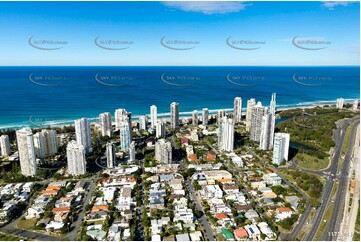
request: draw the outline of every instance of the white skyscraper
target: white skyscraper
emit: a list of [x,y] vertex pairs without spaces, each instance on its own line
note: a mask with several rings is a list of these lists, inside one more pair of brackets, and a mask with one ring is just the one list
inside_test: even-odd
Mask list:
[[252,107],[256,105],[256,103],[255,99],[251,99],[247,101],[247,105],[246,122],[246,130],[249,131],[250,131],[252,115]]
[[161,138],[165,136],[166,132],[166,127],[165,123],[161,122],[158,122],[156,126],[156,138]]
[[46,151],[45,140],[43,134],[44,133],[38,132],[37,133],[33,135],[34,143],[34,149],[36,157],[41,159],[45,157],[47,152]]
[[359,103],[359,100],[354,100],[353,105],[352,107],[353,111],[357,111]]
[[217,113],[217,123],[220,123],[222,119],[222,118],[226,116],[226,111],[224,110],[218,110]]
[[34,136],[34,143],[35,153],[36,157],[41,159],[45,157],[51,156],[56,154],[58,150],[58,143],[57,138],[56,131],[52,130],[47,130],[45,129],[40,132],[37,132]]
[[341,109],[343,108],[344,104],[344,99],[342,98],[338,98],[336,101],[336,108]]
[[147,122],[146,116],[144,115],[145,116],[140,116],[139,119],[139,130],[146,130]]
[[268,113],[262,117],[261,131],[259,147],[262,150],[268,150],[272,149],[273,145],[274,132],[275,120],[275,116],[270,113]]
[[192,113],[192,124],[194,125],[198,125],[198,111],[196,110],[195,109]]
[[171,128],[174,129],[179,126],[179,104],[175,102],[172,102],[170,106],[170,116],[171,124]]
[[22,175],[27,176],[32,176],[36,175],[37,168],[36,161],[34,146],[34,143],[32,131],[30,128],[24,128],[16,131],[17,143],[19,155],[21,171]]
[[290,135],[286,133],[276,133],[274,139],[273,154],[273,158],[272,163],[275,164],[279,165],[281,164],[283,160],[288,160],[289,144],[290,139]]
[[44,140],[45,152],[45,156],[51,156],[55,155],[58,151],[58,143],[57,135],[56,131],[52,130],[47,130],[45,129],[40,132],[42,133]]
[[67,151],[67,161],[69,175],[70,174],[75,176],[80,175],[84,175],[86,172],[86,166],[85,151],[84,146],[80,144],[73,140],[68,143],[66,151]]
[[240,97],[236,97],[234,100],[234,110],[233,115],[236,123],[241,121],[242,117],[242,99]]
[[270,113],[273,115],[275,115],[276,111],[276,93],[272,93],[272,95],[270,105]]
[[76,139],[77,143],[82,145],[84,147],[86,154],[92,152],[91,133],[90,125],[89,121],[85,118],[80,118],[82,119],[75,120],[75,127]]
[[161,139],[157,141],[155,145],[155,159],[160,162],[162,163],[171,164],[172,162],[172,149],[171,142],[167,141],[163,139]]
[[113,142],[108,142],[106,145],[106,152],[107,164],[107,168],[114,168],[114,167],[116,163],[115,145]]
[[131,112],[127,112],[126,109],[119,109],[115,110],[115,119],[116,129],[119,130],[120,128],[121,123],[124,119],[128,118],[129,128],[131,131],[132,129],[131,120],[131,116],[132,116]]
[[131,145],[130,143],[129,152],[129,158],[128,163],[134,162],[136,157],[135,142],[136,141],[132,141]]
[[250,140],[259,142],[260,140],[261,132],[262,128],[262,124],[263,116],[269,113],[269,111],[266,107],[262,106],[262,104],[263,103],[259,102],[254,106],[252,108],[252,114],[250,130]]
[[119,130],[120,128],[120,122],[125,119],[124,118],[126,115],[127,117],[127,111],[124,109],[116,109],[115,112],[115,124],[116,130]]
[[150,108],[151,118],[151,127],[154,128],[155,128],[155,127],[157,123],[157,107],[154,105],[153,104]]
[[111,137],[112,135],[112,121],[111,114],[108,112],[106,112],[99,115],[99,122],[101,134],[102,136],[106,136]]
[[129,148],[131,141],[131,131],[129,127],[129,124],[128,117],[125,117],[120,123],[120,134],[121,150],[126,152],[130,149]]
[[7,135],[2,135],[1,134],[0,139],[1,155],[5,157],[6,156],[10,156],[11,151],[10,148],[9,136]]
[[209,121],[209,113],[208,108],[203,108],[202,111],[202,124],[205,126],[207,126]]
[[219,149],[224,151],[231,152],[233,151],[234,147],[234,126],[235,124],[233,119],[225,117],[224,116],[221,120],[220,124],[219,122],[218,133],[218,143]]

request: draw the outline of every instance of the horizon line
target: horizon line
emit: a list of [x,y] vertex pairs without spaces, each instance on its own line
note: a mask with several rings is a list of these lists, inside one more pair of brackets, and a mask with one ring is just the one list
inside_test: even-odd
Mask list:
[[0,67],[361,67],[361,65],[0,65]]

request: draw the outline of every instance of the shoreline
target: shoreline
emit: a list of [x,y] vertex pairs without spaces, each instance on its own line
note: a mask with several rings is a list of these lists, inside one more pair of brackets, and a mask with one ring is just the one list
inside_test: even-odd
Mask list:
[[[63,123],[53,124],[36,124],[30,120],[28,125],[21,124],[17,125],[7,125],[4,127],[0,127],[0,131],[9,130],[15,130],[20,129],[23,127],[29,127],[34,129],[49,128],[47,127],[54,128],[62,128],[66,126],[70,126],[70,127],[74,126],[74,120],[68,121],[64,121]],[[283,107],[277,108],[276,112],[277,111],[284,111],[294,109],[308,109],[316,107],[323,107],[329,105],[335,105],[336,101],[319,101],[317,102],[310,103],[307,105],[298,105],[296,104],[292,106]],[[233,108],[223,108],[217,109],[209,110],[209,114],[212,115],[216,114],[220,110],[224,110],[227,112],[232,112]],[[184,111],[179,114],[180,119],[183,118],[192,118],[192,111]],[[159,120],[169,120],[170,113],[161,113],[157,115]],[[98,116],[89,118],[91,125],[98,125]],[[345,99],[345,104],[351,104],[355,100],[360,100],[358,99]],[[136,115],[131,119],[133,119],[132,123],[133,122],[143,115]],[[242,113],[245,114],[246,112],[246,108],[242,108]],[[199,117],[202,113],[202,110],[198,110]],[[112,124],[116,123],[112,119]],[[285,106],[284,104],[279,106]],[[55,120],[51,122],[56,122]],[[57,121],[61,122],[61,120]]]

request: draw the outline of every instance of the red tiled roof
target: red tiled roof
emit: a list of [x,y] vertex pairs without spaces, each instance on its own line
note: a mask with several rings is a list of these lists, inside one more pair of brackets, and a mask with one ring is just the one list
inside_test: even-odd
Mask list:
[[108,206],[106,205],[97,205],[99,206],[96,205],[92,207],[92,211],[108,211]]
[[182,145],[183,143],[187,143],[188,144],[189,143],[189,139],[186,137],[182,137],[181,141]]
[[57,207],[59,208],[56,207],[51,210],[56,213],[63,212],[69,212],[70,211],[70,207]]
[[58,185],[50,186],[50,184],[47,188],[47,189],[60,190],[62,186]]
[[44,194],[57,194],[58,192],[58,190],[51,189],[47,189],[42,192]]
[[211,153],[207,153],[206,157],[208,160],[215,161],[216,159],[216,155],[215,155]]
[[223,213],[219,213],[214,216],[219,220],[223,219],[228,218],[228,215]]
[[287,207],[281,207],[276,209],[280,212],[292,212],[292,209]]
[[197,155],[195,154],[189,154],[188,157],[189,160],[192,161],[198,161]]
[[246,230],[242,227],[241,227],[238,229],[234,230],[234,233],[235,237],[248,237],[248,234]]

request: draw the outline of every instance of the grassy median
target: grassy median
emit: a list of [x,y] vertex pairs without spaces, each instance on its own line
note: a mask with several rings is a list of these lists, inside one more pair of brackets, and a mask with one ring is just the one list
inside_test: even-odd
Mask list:
[[321,237],[325,231],[326,228],[330,218],[333,212],[334,206],[333,202],[331,205],[327,207],[321,221],[320,225],[316,234],[314,240],[320,240]]

